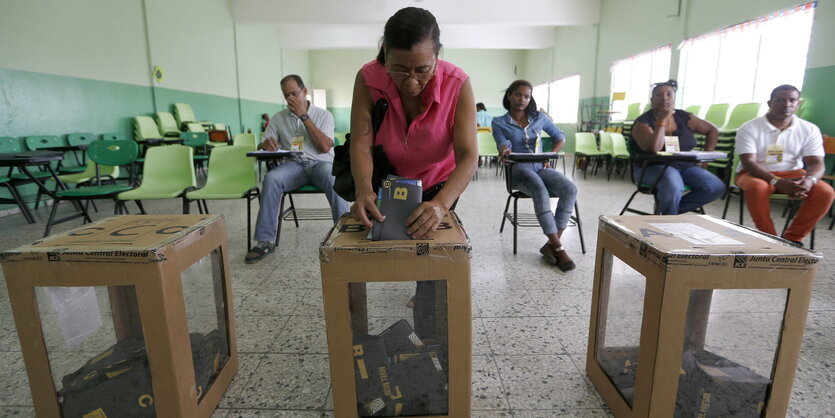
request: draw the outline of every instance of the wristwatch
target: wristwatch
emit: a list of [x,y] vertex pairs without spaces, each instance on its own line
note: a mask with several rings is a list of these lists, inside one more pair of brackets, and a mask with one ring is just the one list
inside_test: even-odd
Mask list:
[[769,180],[769,184],[772,186],[776,186],[777,182],[781,179],[779,177],[775,176]]
[[310,117],[306,114],[302,114],[304,115],[299,116],[299,119],[303,122],[308,120],[309,118]]
[[811,179],[813,181],[813,185],[817,183],[818,179],[816,177],[812,176],[806,176],[807,179]]

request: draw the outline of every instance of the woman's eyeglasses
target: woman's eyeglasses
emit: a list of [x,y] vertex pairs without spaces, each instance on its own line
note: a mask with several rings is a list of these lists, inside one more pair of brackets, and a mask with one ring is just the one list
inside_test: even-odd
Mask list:
[[424,72],[408,72],[392,71],[388,71],[388,73],[393,80],[398,83],[402,83],[411,77],[420,82],[426,82],[434,77],[434,67],[432,71]]

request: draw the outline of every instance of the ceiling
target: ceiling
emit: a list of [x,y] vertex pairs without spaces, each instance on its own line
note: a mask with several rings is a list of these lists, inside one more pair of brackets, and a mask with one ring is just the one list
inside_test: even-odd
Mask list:
[[239,25],[253,24],[276,26],[282,47],[296,49],[325,49],[376,48],[386,20],[400,8],[412,6],[428,9],[435,15],[441,28],[441,41],[447,49],[530,49],[553,47],[557,26],[586,25],[597,23],[600,13],[600,0],[355,0],[232,0],[235,22]]

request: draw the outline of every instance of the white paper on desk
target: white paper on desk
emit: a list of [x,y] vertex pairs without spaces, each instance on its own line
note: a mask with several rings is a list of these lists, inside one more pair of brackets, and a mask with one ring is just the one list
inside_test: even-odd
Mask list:
[[696,245],[744,245],[744,243],[718,233],[714,232],[691,223],[650,223],[650,225]]
[[665,151],[672,153],[680,151],[679,138],[676,136],[665,136],[664,140],[665,142]]

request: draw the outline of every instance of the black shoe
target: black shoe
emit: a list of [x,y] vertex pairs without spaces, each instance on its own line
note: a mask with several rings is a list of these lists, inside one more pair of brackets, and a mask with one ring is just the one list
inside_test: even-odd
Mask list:
[[790,242],[794,245],[798,247],[802,247],[804,246],[802,241],[796,241],[788,239],[784,237],[780,237],[783,239]]
[[245,257],[245,264],[253,264],[258,262],[264,258],[267,255],[275,251],[275,245],[271,242],[261,241],[254,247],[249,250]]

